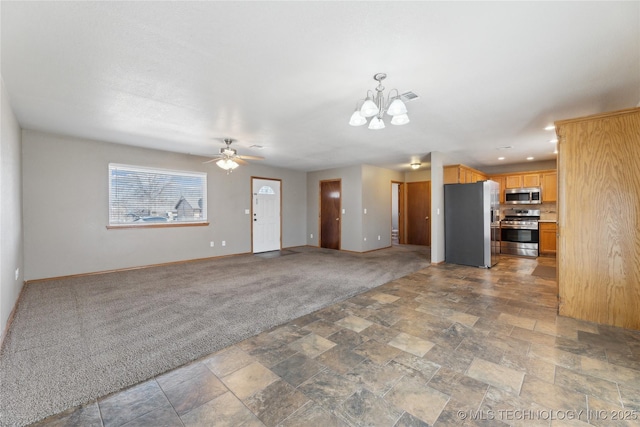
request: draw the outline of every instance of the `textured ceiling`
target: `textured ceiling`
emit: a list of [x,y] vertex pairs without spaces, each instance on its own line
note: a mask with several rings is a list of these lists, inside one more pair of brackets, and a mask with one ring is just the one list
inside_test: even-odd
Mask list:
[[[464,163],[481,169],[505,163],[523,163],[528,155],[538,160],[553,160],[553,133],[542,129],[556,120],[636,106],[640,100],[640,2],[193,2],[1,2],[1,73],[21,127],[126,144],[201,155],[217,154],[224,137],[235,138],[239,153],[265,156],[264,164],[303,170],[315,170],[361,163],[406,170],[413,159],[425,159],[430,151],[444,152],[448,163]],[[377,71],[389,74],[384,86],[417,93],[419,98],[407,103],[411,123],[375,131],[347,125],[357,100],[376,85],[372,77]],[[260,151],[249,147],[253,144],[266,147]]]

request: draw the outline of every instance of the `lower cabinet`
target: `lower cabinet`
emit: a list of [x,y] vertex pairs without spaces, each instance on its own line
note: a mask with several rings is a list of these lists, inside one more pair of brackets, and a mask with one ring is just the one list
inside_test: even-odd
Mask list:
[[539,222],[539,255],[556,255],[556,233],[557,227],[555,222]]

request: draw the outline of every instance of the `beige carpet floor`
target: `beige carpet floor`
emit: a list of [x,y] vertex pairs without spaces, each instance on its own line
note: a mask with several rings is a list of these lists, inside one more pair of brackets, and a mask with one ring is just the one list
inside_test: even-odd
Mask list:
[[0,425],[24,425],[152,377],[270,328],[429,266],[428,248],[417,246],[395,246],[391,248],[365,254],[359,254],[303,247],[261,256],[246,255],[136,270],[28,284],[25,288],[14,319],[0,353]]

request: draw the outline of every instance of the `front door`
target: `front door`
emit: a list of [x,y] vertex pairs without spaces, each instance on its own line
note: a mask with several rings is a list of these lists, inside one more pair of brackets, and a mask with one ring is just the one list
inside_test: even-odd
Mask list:
[[407,183],[407,243],[409,244],[430,246],[430,212],[431,208],[430,191],[430,181],[416,182]]
[[335,249],[340,249],[340,236],[341,232],[340,223],[341,195],[341,180],[333,180],[331,181],[320,181],[320,246],[324,248]]
[[257,253],[277,250],[281,249],[281,184],[281,180],[274,180],[258,178],[252,178],[252,239],[253,253]]

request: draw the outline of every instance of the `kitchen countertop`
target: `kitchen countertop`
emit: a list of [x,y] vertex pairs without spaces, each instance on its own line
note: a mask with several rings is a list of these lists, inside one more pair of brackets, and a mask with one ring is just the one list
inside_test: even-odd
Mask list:
[[555,223],[558,221],[555,219],[540,219],[539,222],[546,223]]

